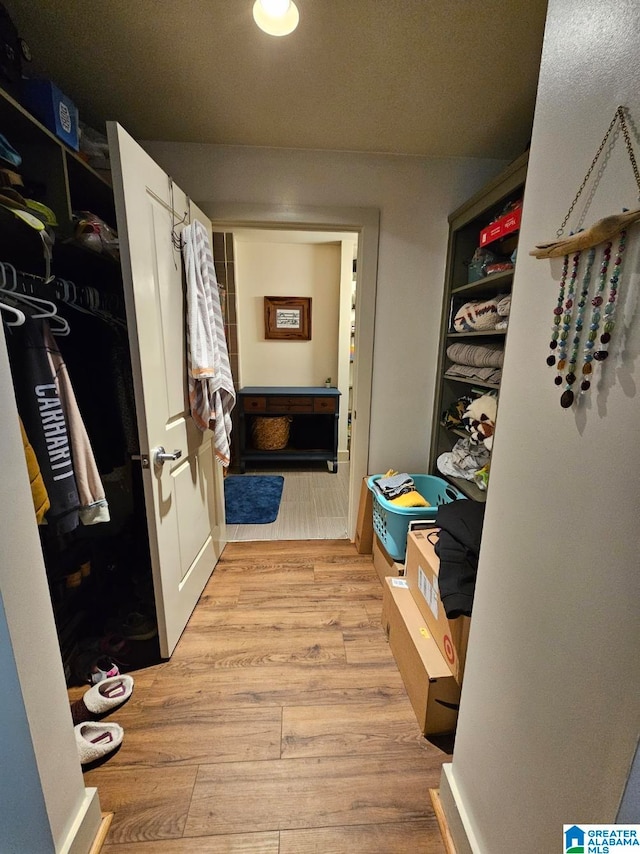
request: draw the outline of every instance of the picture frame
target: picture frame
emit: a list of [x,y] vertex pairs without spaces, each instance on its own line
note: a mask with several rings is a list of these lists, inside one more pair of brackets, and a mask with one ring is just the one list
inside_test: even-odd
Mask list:
[[291,340],[306,341],[311,340],[311,297],[298,297],[264,296],[264,312],[265,340]]

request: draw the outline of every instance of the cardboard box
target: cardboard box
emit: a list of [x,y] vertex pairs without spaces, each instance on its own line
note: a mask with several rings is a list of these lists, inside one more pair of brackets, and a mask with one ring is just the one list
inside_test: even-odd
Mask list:
[[367,477],[362,481],[354,544],[358,553],[363,554],[372,554],[373,536],[373,496],[367,485]]
[[456,727],[461,690],[431,635],[408,587],[396,586],[406,584],[406,580],[401,578],[387,578],[384,583],[382,622],[388,637],[389,643],[423,734],[434,735],[454,732]]
[[521,221],[522,207],[520,206],[509,212],[490,224],[480,232],[480,247],[484,246],[509,234],[519,229]]
[[78,111],[74,103],[50,81],[45,79],[24,79],[22,87],[22,99],[26,108],[60,139],[76,151],[79,149],[79,122]]
[[396,577],[404,575],[404,565],[394,561],[386,551],[379,538],[374,533],[372,551],[373,563],[382,584],[384,584],[385,578],[391,576]]
[[466,655],[471,618],[464,616],[449,621],[439,594],[438,577],[440,563],[433,544],[437,541],[438,527],[421,530],[411,530],[408,535],[405,574],[410,590],[421,613],[440,651],[446,660],[456,680],[461,685]]

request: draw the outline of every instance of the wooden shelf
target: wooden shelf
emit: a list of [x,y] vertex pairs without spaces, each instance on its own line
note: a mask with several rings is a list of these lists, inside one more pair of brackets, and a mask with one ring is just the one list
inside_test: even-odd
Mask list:
[[496,273],[485,277],[474,282],[452,288],[451,293],[452,296],[460,294],[461,295],[474,294],[484,291],[496,291],[505,286],[510,286],[513,278],[513,269],[508,271]]
[[[451,407],[460,396],[467,394],[473,397],[499,391],[500,383],[449,374],[453,364],[447,355],[447,349],[456,342],[482,344],[495,347],[496,343],[505,341],[508,329],[491,329],[457,332],[453,330],[453,317],[464,303],[512,293],[514,268],[468,282],[469,264],[480,244],[480,234],[483,228],[500,216],[507,206],[522,199],[528,163],[528,152],[516,160],[449,216],[449,231],[443,302],[442,307],[435,396],[429,466],[432,473],[437,475],[437,457],[448,450],[458,437],[465,434],[458,430],[450,431],[444,436],[441,415]],[[465,495],[476,501],[486,501],[486,492],[470,481],[455,477],[446,478]],[[486,247],[496,253],[503,251],[505,263],[509,259],[519,235],[514,231],[506,237],[503,245],[498,240]]]
[[464,332],[460,333],[456,332],[447,332],[447,338],[454,339],[467,338],[490,337],[503,337],[506,335],[507,329],[503,329],[501,330],[490,330],[470,332]]
[[474,482],[464,479],[440,473],[439,475],[452,484],[470,499],[483,503],[486,502],[486,491],[481,490]]
[[477,379],[468,378],[451,375],[445,373],[442,377],[446,380],[461,383],[470,386],[479,387],[494,390],[499,390],[499,384],[487,382]]

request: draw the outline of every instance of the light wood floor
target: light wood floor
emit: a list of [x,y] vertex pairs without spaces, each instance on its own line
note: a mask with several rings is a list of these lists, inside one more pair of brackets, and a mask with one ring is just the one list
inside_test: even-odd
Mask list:
[[122,747],[105,765],[84,774],[85,785],[98,787],[102,810],[116,813],[103,851],[107,854],[347,854],[443,854],[444,848],[427,790],[438,786],[441,764],[450,757],[422,737],[380,623],[382,588],[368,556],[358,555],[349,541],[229,543],[170,661],[135,673],[135,691],[129,703],[110,717],[126,729]]
[[283,494],[277,519],[272,523],[260,525],[227,525],[227,537],[229,541],[299,540],[314,539],[338,539],[347,538],[348,493],[349,485],[349,462],[340,462],[336,474],[329,471],[326,465],[319,464],[302,470],[300,466],[247,469],[247,474],[282,474],[284,478]]

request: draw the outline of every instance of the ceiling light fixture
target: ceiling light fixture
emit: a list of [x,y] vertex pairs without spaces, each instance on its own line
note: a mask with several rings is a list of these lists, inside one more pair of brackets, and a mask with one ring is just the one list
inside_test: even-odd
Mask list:
[[253,8],[253,17],[259,28],[269,35],[278,36],[286,36],[295,30],[299,21],[299,12],[293,0],[255,0]]

